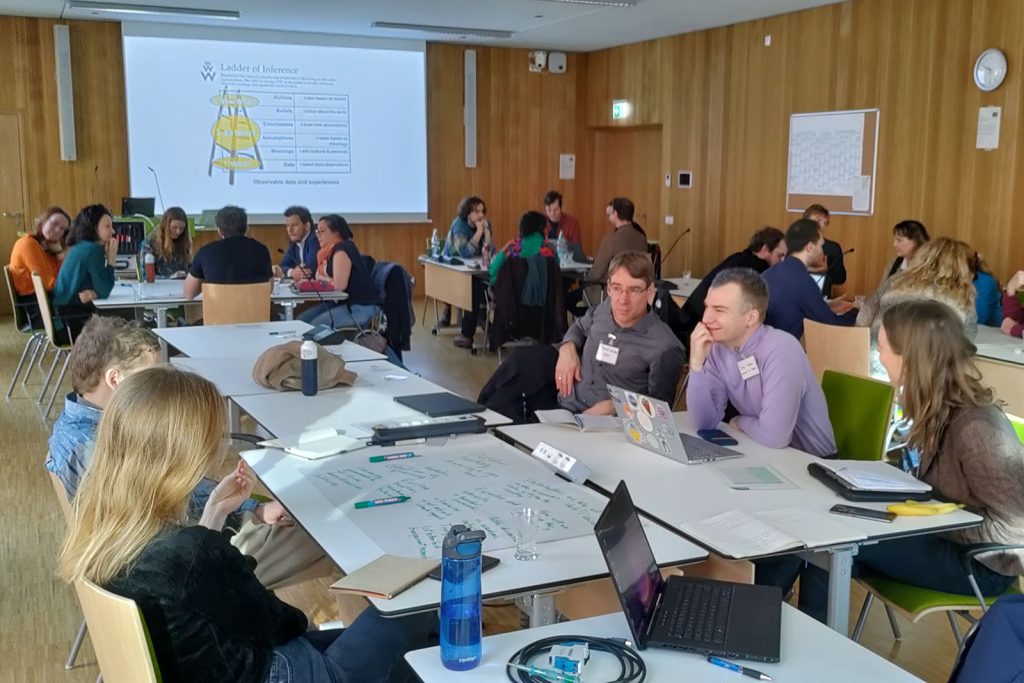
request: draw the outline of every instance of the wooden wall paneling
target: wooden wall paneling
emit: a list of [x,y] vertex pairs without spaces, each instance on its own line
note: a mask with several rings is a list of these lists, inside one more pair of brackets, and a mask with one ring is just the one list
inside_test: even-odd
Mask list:
[[634,220],[643,226],[650,240],[659,239],[662,181],[661,144],[661,126],[629,128],[604,128],[595,130],[593,183],[594,195],[589,220],[594,225],[595,247],[610,229],[605,212],[609,200],[617,196],[629,197],[634,203],[636,208]]

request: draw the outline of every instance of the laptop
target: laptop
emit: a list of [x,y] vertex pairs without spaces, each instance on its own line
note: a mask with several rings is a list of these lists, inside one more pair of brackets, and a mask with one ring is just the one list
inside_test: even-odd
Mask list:
[[742,453],[678,431],[675,425],[670,406],[664,401],[612,385],[606,385],[625,434],[631,443],[684,464],[699,464],[727,458],[740,457]]
[[395,397],[394,401],[430,417],[441,417],[476,413],[484,411],[485,407],[477,403],[451,393],[442,391],[428,394],[411,395]]
[[647,647],[667,648],[736,659],[764,662],[780,662],[781,616],[782,593],[779,587],[752,585],[673,575],[666,580],[662,576],[625,483],[621,481],[595,525],[595,533],[610,573],[635,644],[641,650]]

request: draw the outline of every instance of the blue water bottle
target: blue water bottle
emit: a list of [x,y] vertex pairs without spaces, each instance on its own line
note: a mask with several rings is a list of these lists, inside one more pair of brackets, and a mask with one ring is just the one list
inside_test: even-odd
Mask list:
[[311,340],[305,340],[300,347],[302,393],[307,396],[313,396],[317,394],[318,388],[318,375],[317,366],[318,348],[316,343]]
[[459,671],[470,670],[479,665],[482,653],[481,588],[481,558],[482,544],[487,534],[481,530],[471,530],[463,525],[454,525],[444,539],[442,551],[442,575],[440,623],[440,652],[443,665],[449,669]]

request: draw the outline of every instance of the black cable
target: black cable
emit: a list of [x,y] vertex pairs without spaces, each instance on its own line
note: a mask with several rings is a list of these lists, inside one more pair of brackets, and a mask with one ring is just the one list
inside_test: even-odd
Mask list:
[[[531,660],[545,653],[555,646],[573,644],[587,644],[592,652],[604,652],[615,657],[620,665],[620,672],[618,677],[601,683],[643,683],[646,678],[646,665],[636,650],[622,638],[602,638],[573,635],[563,635],[539,640],[524,647],[510,657],[509,664],[525,666],[530,666]],[[552,683],[551,679],[536,675],[508,666],[506,672],[508,679],[514,683]],[[546,662],[542,665],[533,665],[539,668],[550,669]]]

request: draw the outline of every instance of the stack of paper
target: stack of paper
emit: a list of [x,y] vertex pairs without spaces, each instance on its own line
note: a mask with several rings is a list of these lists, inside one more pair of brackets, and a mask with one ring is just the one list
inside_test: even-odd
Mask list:
[[708,545],[727,557],[738,558],[767,555],[797,548],[809,548],[866,539],[865,534],[846,524],[823,513],[797,508],[783,508],[774,510],[749,513],[733,510],[699,521],[681,524],[681,529],[704,545]]

